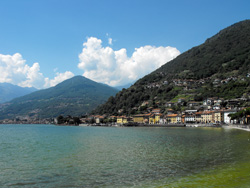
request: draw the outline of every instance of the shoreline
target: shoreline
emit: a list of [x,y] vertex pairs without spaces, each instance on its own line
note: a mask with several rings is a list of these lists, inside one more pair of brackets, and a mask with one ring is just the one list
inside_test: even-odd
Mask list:
[[228,129],[236,129],[245,131],[250,132],[250,126],[244,125],[240,125],[234,124],[236,125],[230,125],[222,126],[223,128]]
[[125,127],[145,127],[151,128],[156,127],[154,128],[160,127],[167,128],[167,127],[171,128],[176,127],[197,128],[202,127],[220,128],[229,129],[236,129],[245,131],[250,132],[250,125],[234,124],[217,125],[201,124],[137,124],[121,125],[107,124],[97,125],[85,124],[73,125],[59,124],[61,125],[55,124],[47,124],[35,123],[37,124],[31,123],[27,123],[25,124],[0,124],[3,125],[32,125],[30,124],[39,125],[47,125],[62,126],[85,127]]

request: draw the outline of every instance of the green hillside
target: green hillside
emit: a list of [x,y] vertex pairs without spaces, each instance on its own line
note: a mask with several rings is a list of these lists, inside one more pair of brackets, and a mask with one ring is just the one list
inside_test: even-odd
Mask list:
[[66,115],[79,116],[89,112],[99,105],[105,102],[110,96],[115,95],[118,91],[115,89],[106,85],[98,83],[81,76],[77,76],[61,83],[56,86],[51,88],[38,91],[13,100],[7,105],[2,105],[2,108],[0,110],[0,119],[10,118],[21,117],[27,116],[35,118],[51,118],[56,117],[59,115]]
[[[250,92],[250,20],[246,20],[235,24],[221,31],[214,36],[208,39],[202,44],[189,50],[153,72],[139,80],[131,87],[118,93],[115,97],[110,97],[107,103],[97,108],[93,113],[98,114],[118,114],[118,111],[124,114],[129,114],[140,113],[145,107],[164,108],[167,102],[174,102],[183,97],[187,101],[200,101],[208,97],[219,97],[225,99],[230,99],[239,98],[243,96],[247,96]],[[146,106],[141,105],[143,102],[147,102]]]

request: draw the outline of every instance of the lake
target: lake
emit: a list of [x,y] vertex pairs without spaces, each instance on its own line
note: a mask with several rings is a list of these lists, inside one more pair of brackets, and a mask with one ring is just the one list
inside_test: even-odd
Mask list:
[[151,128],[135,127],[131,128],[99,127],[72,127],[48,125],[0,125],[0,187],[121,187],[240,187],[249,187],[250,183],[250,132],[232,129],[214,128]]

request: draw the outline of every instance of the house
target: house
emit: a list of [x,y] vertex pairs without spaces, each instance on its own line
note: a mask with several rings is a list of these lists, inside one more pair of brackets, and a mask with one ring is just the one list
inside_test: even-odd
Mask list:
[[160,114],[155,114],[155,123],[157,124],[162,123],[161,120],[162,114],[158,113]]
[[212,109],[215,110],[220,110],[221,109],[220,105],[213,105]]
[[133,118],[133,122],[136,123],[144,123],[144,114],[137,114],[139,115],[134,115]]
[[155,124],[156,123],[155,120],[155,114],[151,114],[149,118],[149,124]]
[[168,114],[170,115],[166,115],[166,119],[167,123],[176,124],[177,122],[177,118],[178,114]]
[[200,102],[193,101],[189,101],[187,104],[187,106],[191,107],[195,107],[200,105]]
[[195,113],[196,119],[196,123],[202,123],[202,116],[203,112],[197,112]]
[[195,123],[196,122],[196,118],[195,114],[186,114],[185,117],[185,123]]
[[96,125],[97,124],[103,123],[104,117],[99,115],[98,115],[94,117]]
[[205,111],[201,114],[202,122],[203,123],[212,123],[213,121],[213,112],[211,111]]
[[155,114],[159,114],[161,110],[162,109],[153,109],[151,112]]
[[178,114],[176,118],[177,122],[178,123],[182,123],[182,115],[180,114]]
[[168,109],[166,110],[168,115],[170,114],[174,114],[176,112],[172,109]]
[[117,116],[117,124],[127,124],[131,122],[132,122],[132,118],[130,117],[123,116],[119,116],[118,118]]
[[230,110],[225,110],[224,113],[224,123],[229,124],[230,123],[234,123],[231,121],[231,117],[230,119],[229,114],[237,113],[236,112],[236,110],[228,109]]
[[130,122],[131,118],[124,116],[120,116],[118,117],[117,118],[117,124],[126,124]]
[[109,118],[113,121],[111,122],[116,122],[117,121],[117,117],[115,116],[110,116]]
[[171,107],[175,106],[175,103],[171,102],[168,102],[164,105],[167,107]]
[[214,111],[213,114],[213,123],[220,123],[224,122],[224,112],[220,110],[216,111]]
[[205,99],[203,102],[203,105],[206,106],[210,106],[214,104],[214,100],[211,98],[207,98],[209,99]]
[[185,114],[182,114],[181,117],[181,123],[183,123],[184,125],[185,121]]
[[148,124],[150,120],[151,113],[147,113],[149,114],[144,114],[143,119],[143,123]]
[[229,108],[233,108],[239,106],[240,102],[238,99],[234,99],[226,101],[228,102],[228,106]]

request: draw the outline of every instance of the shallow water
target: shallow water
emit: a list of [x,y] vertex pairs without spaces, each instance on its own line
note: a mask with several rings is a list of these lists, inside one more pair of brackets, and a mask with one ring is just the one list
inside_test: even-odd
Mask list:
[[250,183],[250,133],[239,130],[231,130],[219,128],[119,128],[97,127],[62,127],[50,125],[0,125],[0,187],[217,187],[249,187]]

